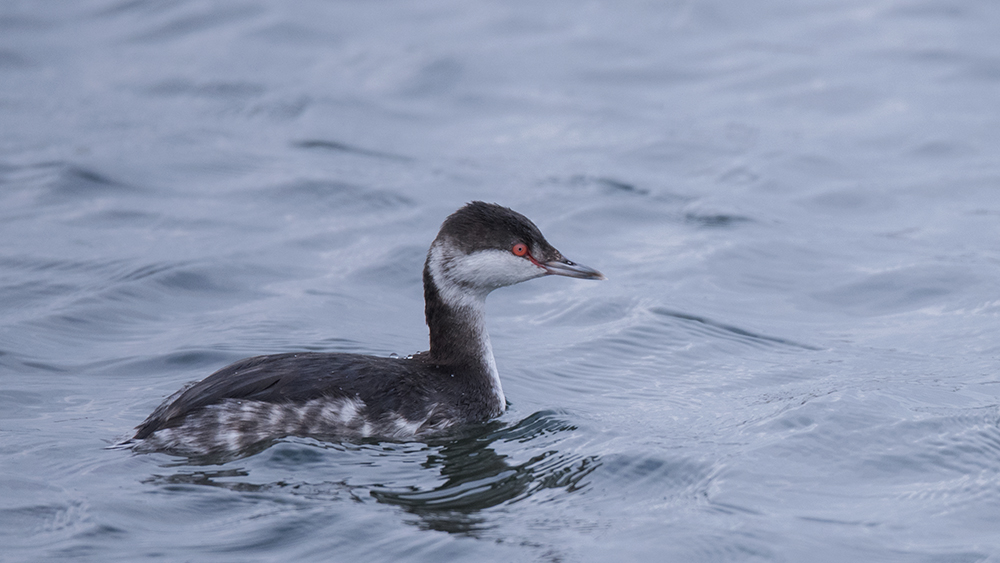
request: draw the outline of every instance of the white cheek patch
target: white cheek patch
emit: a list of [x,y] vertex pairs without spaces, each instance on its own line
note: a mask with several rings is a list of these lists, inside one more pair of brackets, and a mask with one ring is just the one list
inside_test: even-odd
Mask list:
[[440,243],[431,248],[431,265],[435,280],[440,288],[454,284],[476,293],[486,294],[495,289],[515,284],[546,275],[546,271],[527,258],[516,256],[512,252],[495,249],[482,250],[466,255],[454,248]]
[[528,259],[516,256],[512,252],[500,250],[484,250],[468,255],[453,268],[452,272],[455,277],[478,286],[485,286],[493,289],[511,285],[546,275],[546,270],[535,265]]

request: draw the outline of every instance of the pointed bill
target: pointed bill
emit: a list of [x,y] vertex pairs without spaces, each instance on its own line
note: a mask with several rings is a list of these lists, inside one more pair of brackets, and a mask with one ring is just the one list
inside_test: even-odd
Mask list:
[[545,269],[548,274],[564,276],[581,279],[586,279],[605,280],[606,278],[602,273],[592,268],[563,259],[564,260],[557,260],[541,263],[541,266]]

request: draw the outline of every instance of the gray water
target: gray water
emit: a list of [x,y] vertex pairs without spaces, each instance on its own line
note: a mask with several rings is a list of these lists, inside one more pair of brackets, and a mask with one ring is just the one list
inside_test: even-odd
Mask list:
[[[987,0],[403,2],[232,2],[84,0],[75,2],[0,3],[0,555],[3,561],[921,561],[1000,561],[1000,295],[1000,32],[1000,4]],[[420,273],[427,246],[446,214],[472,199],[494,200],[528,215],[567,257],[604,271],[607,282],[545,278],[493,293],[487,318],[510,409],[499,420],[448,440],[425,443],[328,443],[290,438],[258,454],[207,466],[181,458],[111,448],[170,393],[232,361],[253,354],[306,350],[409,354],[426,348]]]

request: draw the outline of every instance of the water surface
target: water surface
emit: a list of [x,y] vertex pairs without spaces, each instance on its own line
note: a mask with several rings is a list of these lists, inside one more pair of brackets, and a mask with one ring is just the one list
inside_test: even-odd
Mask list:
[[[6,2],[0,9],[0,536],[4,560],[421,561],[992,561],[1000,559],[1000,379],[997,375],[1000,257],[1000,117],[1000,4],[982,1],[658,2],[149,2],[89,0],[67,4]],[[607,283],[545,278],[492,294],[488,322],[510,409],[497,421],[428,443],[326,443],[291,438],[251,456],[211,463],[110,449],[172,391],[248,354],[306,350],[409,354],[426,348],[420,273],[427,246],[446,215],[472,198],[500,202],[530,216],[564,255],[605,272]]]

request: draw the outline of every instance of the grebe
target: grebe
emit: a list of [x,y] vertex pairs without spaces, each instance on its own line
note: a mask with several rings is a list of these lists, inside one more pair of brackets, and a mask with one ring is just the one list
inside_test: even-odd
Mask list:
[[485,421],[504,412],[506,404],[484,320],[486,297],[492,290],[551,274],[583,279],[605,279],[601,272],[565,259],[527,217],[500,205],[474,201],[446,218],[428,253],[423,272],[426,323],[430,334],[430,349],[407,358],[381,357],[347,353],[291,353],[257,356],[235,362],[173,394],[146,419],[126,443],[138,451],[162,451],[191,456],[238,452],[288,436],[312,437],[323,440],[368,438],[401,440],[426,437],[454,425]]

